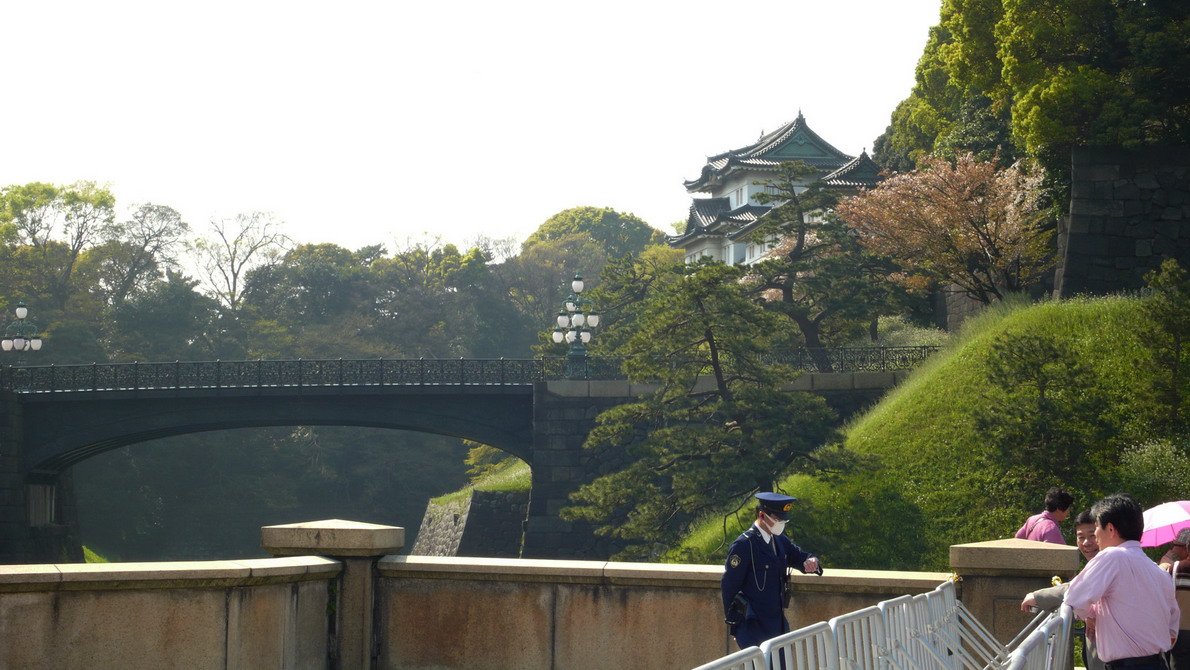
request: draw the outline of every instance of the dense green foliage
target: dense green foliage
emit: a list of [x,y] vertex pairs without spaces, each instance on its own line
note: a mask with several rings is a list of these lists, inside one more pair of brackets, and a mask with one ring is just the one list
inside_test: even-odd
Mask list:
[[[804,189],[798,185],[815,172],[802,162],[780,164],[778,178],[763,182],[767,190],[756,195],[757,201],[774,206],[754,232],[753,242],[770,244],[771,248],[765,258],[750,266],[747,279],[753,291],[762,297],[768,310],[785,318],[796,328],[796,336],[777,345],[817,348],[830,345],[883,314],[895,312],[897,304],[904,301],[904,293],[889,277],[895,269],[890,261],[874,250],[875,245],[862,246],[850,225],[843,223],[833,213],[838,194],[814,180]],[[821,370],[828,369],[829,362],[820,359]]]
[[[783,382],[794,377],[793,369],[763,359],[772,332],[781,326],[781,317],[750,298],[746,288],[739,283],[743,270],[710,261],[667,273],[639,305],[640,317],[619,352],[627,357],[623,368],[632,381],[657,384],[657,390],[636,401],[602,412],[584,446],[596,451],[599,459],[623,465],[585,485],[571,497],[579,504],[563,510],[563,519],[597,522],[597,532],[626,541],[627,546],[620,557],[653,557],[700,512],[746,492],[769,488],[778,475],[793,465],[805,467],[811,451],[832,437],[832,413],[820,396],[779,390]],[[604,284],[608,294],[617,289]]]
[[664,243],[664,234],[633,215],[620,213],[609,208],[577,207],[559,212],[548,219],[524,241],[524,246],[529,247],[549,241],[557,241],[578,236],[583,236],[593,240],[608,258],[613,259],[638,253],[647,245]]
[[[1185,440],[1156,428],[1155,420],[1164,410],[1147,383],[1152,355],[1139,335],[1149,328],[1139,299],[1105,298],[1061,302],[997,304],[966,325],[960,337],[846,429],[843,446],[858,455],[854,470],[835,477],[790,476],[781,482],[784,490],[802,499],[790,527],[795,540],[821,553],[829,566],[863,568],[946,569],[949,545],[1011,536],[1027,515],[1039,511],[1045,489],[1061,485],[1076,494],[1076,508],[1084,508],[1102,495],[1120,490],[1131,491],[1145,506],[1184,496],[1184,477],[1189,466]],[[693,557],[710,562],[721,560],[722,544],[748,522],[743,518],[709,515],[673,558]]]
[[[467,250],[435,241],[407,242],[392,252],[379,243],[352,251],[334,244],[293,244],[273,215],[254,212],[211,221],[198,236],[173,208],[151,204],[132,205],[126,217],[118,216],[114,194],[88,181],[66,186],[35,183],[0,188],[0,305],[7,314],[19,299],[29,304],[31,318],[46,336],[43,350],[23,357],[28,364],[273,358],[528,357],[555,312],[572,275],[588,271],[594,283],[613,240],[619,253],[638,254],[657,233],[633,216],[591,208],[576,208],[551,219],[517,255],[515,242],[483,239]],[[83,541],[109,558],[121,560],[241,556],[259,553],[259,526],[338,516],[417,529],[427,498],[464,485],[466,445],[454,438],[356,427],[293,427],[220,431],[155,440],[100,454],[77,465],[73,472]],[[0,365],[16,362],[15,354],[6,354]]]
[[951,156],[966,150],[986,159],[998,153],[1005,163],[1026,155],[1038,160],[1051,176],[1055,194],[1062,197],[1068,185],[1070,147],[1078,145],[1107,145],[1190,144],[1190,4],[1180,0],[1151,0],[1147,2],[1118,2],[1114,0],[943,0],[939,25],[933,28],[916,72],[916,83],[909,97],[894,110],[888,130],[876,141],[874,158],[885,167],[898,171],[911,170],[924,155]]

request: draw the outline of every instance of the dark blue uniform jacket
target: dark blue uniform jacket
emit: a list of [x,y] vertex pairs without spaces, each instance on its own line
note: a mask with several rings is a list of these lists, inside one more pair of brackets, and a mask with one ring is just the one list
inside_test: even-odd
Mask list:
[[746,618],[733,628],[732,632],[741,648],[758,645],[789,630],[782,608],[782,578],[787,567],[793,567],[804,574],[803,562],[814,555],[804,551],[783,535],[774,536],[773,549],[768,545],[757,527],[753,526],[738,537],[729,549],[721,582],[725,618],[737,593],[742,593],[748,603]]

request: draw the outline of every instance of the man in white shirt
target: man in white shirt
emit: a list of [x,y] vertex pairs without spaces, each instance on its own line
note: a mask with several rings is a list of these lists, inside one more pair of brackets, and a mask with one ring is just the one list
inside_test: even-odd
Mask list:
[[1089,635],[1094,635],[1098,654],[1109,670],[1167,670],[1162,653],[1170,649],[1178,633],[1181,614],[1175,599],[1173,581],[1140,549],[1139,540],[1143,531],[1143,511],[1138,503],[1128,494],[1113,494],[1096,503],[1090,512],[1096,521],[1096,538],[1100,551],[1073,580],[1065,596],[1065,602],[1080,617],[1088,620]]

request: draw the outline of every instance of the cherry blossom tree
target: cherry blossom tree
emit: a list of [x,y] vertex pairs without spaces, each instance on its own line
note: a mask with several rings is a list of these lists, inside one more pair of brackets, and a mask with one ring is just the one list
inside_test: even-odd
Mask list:
[[905,282],[921,286],[936,281],[951,282],[972,298],[986,304],[1039,282],[1054,262],[1051,241],[1053,230],[1045,225],[1041,186],[1044,174],[1039,168],[1028,172],[1020,163],[998,169],[994,160],[983,161],[968,153],[958,157],[953,163],[935,157],[925,158],[921,168],[892,176],[873,189],[838,204],[837,214],[858,233],[861,244],[892,257],[905,270]]

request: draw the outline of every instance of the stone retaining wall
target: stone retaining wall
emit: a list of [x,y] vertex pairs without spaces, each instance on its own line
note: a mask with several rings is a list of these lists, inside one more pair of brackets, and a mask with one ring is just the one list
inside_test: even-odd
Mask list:
[[426,556],[463,556],[505,558],[514,558],[520,555],[522,529],[526,516],[529,497],[528,491],[472,491],[465,500],[441,504],[429,503],[410,554]]
[[1190,147],[1151,147],[1136,151],[1099,147],[1077,147],[1072,152],[1073,163],[1070,216],[1059,224],[1058,245],[1059,264],[1055,273],[1054,295],[1062,297],[1084,294],[1102,294],[1143,287],[1144,274],[1157,267],[1165,257],[1177,258],[1184,267],[1190,267]]

